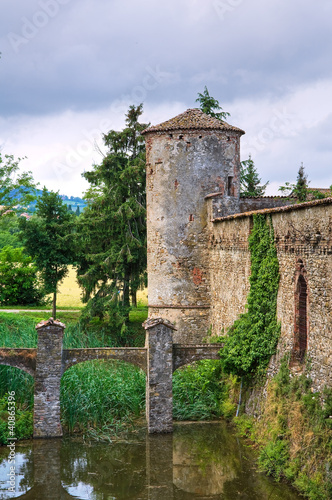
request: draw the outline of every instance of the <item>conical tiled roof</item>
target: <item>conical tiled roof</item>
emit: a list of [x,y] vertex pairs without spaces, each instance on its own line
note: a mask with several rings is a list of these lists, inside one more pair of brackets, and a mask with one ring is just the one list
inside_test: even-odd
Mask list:
[[142,132],[142,134],[153,132],[165,132],[175,130],[214,130],[233,131],[237,132],[241,135],[245,133],[244,131],[227,123],[202,112],[200,109],[195,108],[193,109],[189,109],[183,113],[178,115],[177,116],[158,125],[149,127]]

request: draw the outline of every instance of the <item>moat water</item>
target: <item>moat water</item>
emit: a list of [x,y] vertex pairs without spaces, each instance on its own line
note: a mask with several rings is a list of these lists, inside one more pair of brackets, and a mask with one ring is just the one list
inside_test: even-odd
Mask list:
[[14,498],[44,500],[80,499],[85,500],[200,500],[216,499],[229,500],[301,500],[295,491],[284,484],[276,483],[257,471],[252,450],[241,440],[237,438],[226,423],[189,423],[176,425],[172,435],[147,436],[144,428],[124,441],[105,444],[86,442],[70,439],[35,440],[15,445],[15,492],[8,491],[10,475],[9,448],[0,447],[0,499]]

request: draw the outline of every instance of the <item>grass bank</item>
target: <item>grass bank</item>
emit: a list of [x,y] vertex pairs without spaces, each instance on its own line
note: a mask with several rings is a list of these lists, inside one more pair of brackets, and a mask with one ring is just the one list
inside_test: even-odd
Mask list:
[[307,498],[314,500],[326,500],[332,498],[332,390],[326,390],[322,393],[313,392],[310,378],[307,373],[300,376],[291,376],[287,362],[283,361],[280,371],[268,385],[265,399],[262,404],[259,418],[254,418],[244,414],[233,420],[240,434],[247,437],[254,443],[258,450],[258,464],[260,469],[277,480],[285,480],[290,482]]

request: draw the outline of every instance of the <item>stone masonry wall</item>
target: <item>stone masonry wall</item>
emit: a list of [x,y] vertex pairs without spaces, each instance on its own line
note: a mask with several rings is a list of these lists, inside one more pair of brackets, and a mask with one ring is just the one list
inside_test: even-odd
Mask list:
[[[210,290],[208,267],[207,236],[207,205],[204,197],[211,193],[222,192],[225,206],[230,203],[233,209],[239,199],[238,184],[239,164],[239,134],[234,132],[187,130],[168,133],[149,133],[146,138],[147,162],[147,211],[149,318],[164,317],[176,323],[175,342],[200,342],[207,333],[209,325]],[[232,178],[232,186],[227,184],[229,178]]]
[[[281,324],[281,335],[278,347],[278,353],[270,362],[269,373],[274,374],[278,370],[281,359],[285,353],[292,354],[295,344],[294,340],[296,301],[296,289],[299,265],[301,264],[306,281],[308,293],[307,306],[307,355],[310,360],[314,389],[319,391],[325,384],[332,386],[332,205],[332,199],[317,201],[291,207],[276,208],[271,210],[265,210],[261,213],[271,213],[280,270],[280,278],[277,308],[277,314]],[[215,333],[220,333],[223,328],[227,330],[240,313],[245,311],[246,298],[249,290],[250,258],[247,242],[252,222],[252,214],[239,214],[211,223],[211,236],[209,244],[211,265],[210,269],[212,304],[210,321]],[[301,371],[304,366],[294,364],[292,369]]]
[[211,228],[211,234],[209,242],[210,256],[211,302],[210,324],[212,328],[212,333],[217,334],[227,330],[244,310],[249,287],[250,265],[250,256],[248,248],[248,237],[252,221],[251,218],[240,218],[242,219],[231,220],[213,224]]

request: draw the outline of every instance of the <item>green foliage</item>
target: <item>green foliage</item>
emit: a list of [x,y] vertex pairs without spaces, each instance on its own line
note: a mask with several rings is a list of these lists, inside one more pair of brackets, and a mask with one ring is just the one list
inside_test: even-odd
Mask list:
[[173,415],[176,420],[207,420],[220,417],[223,413],[222,408],[222,404],[227,392],[225,384],[222,379],[221,366],[219,361],[206,360],[178,369],[173,376]]
[[264,402],[259,419],[251,419],[246,427],[247,417],[240,417],[239,429],[260,445],[259,463],[260,469],[278,479],[285,478],[293,483],[300,492],[308,498],[314,500],[322,500],[326,498],[331,498],[332,486],[330,471],[332,462],[332,429],[330,416],[332,407],[332,389],[326,389],[321,393],[312,391],[312,382],[306,372],[297,377],[289,372],[288,359],[284,357],[278,373],[268,385]]
[[[308,187],[309,183],[305,174],[303,164],[302,164],[298,171],[296,183],[286,182],[284,186],[280,186],[278,189],[287,195],[291,195],[295,197],[299,203],[305,202],[307,200],[309,192]],[[312,193],[313,197],[315,197],[314,192]]]
[[0,205],[3,205],[0,209],[0,214],[2,214],[8,210],[19,204],[24,206],[29,204],[35,197],[34,193],[35,191],[35,186],[31,172],[19,172],[19,164],[22,158],[15,159],[13,155],[2,155],[0,150]]
[[220,353],[223,368],[225,372],[240,376],[251,376],[259,370],[264,370],[275,351],[280,333],[280,326],[277,321],[276,313],[279,278],[279,266],[274,241],[272,222],[268,223],[264,215],[255,215],[253,227],[249,240],[249,245],[251,256],[251,266],[250,289],[247,301],[247,311],[238,318],[229,330],[223,348]]
[[66,371],[61,380],[61,397],[62,423],[69,432],[80,431],[99,428],[110,431],[119,428],[119,424],[129,424],[133,418],[139,417],[145,405],[145,374],[137,368],[127,363],[100,361],[94,361],[76,365]]
[[37,267],[32,262],[32,258],[24,253],[24,248],[14,248],[10,246],[5,246],[0,252],[0,305],[4,306],[21,305],[36,305],[40,304],[44,295],[37,276]]
[[260,469],[269,475],[273,476],[276,480],[280,480],[283,475],[284,470],[289,458],[289,445],[286,441],[280,440],[275,442],[269,442],[261,451],[259,457],[258,462]]
[[6,246],[11,246],[15,248],[22,246],[22,242],[20,236],[19,220],[17,215],[15,213],[11,213],[5,216],[3,214],[0,218],[0,249]]
[[8,393],[14,391],[15,395],[16,410],[15,415],[15,436],[18,440],[31,438],[33,431],[33,405],[34,397],[33,393],[34,387],[34,380],[32,376],[19,369],[8,366],[0,366],[0,444],[6,444],[9,435],[8,422]]
[[[28,439],[32,437],[33,431],[33,412],[31,409],[17,405],[15,413],[15,436],[17,440]],[[0,398],[0,444],[4,445],[7,444],[9,436],[8,419],[8,395],[6,394]]]
[[2,365],[0,367],[0,398],[2,398],[9,392],[15,391],[15,399],[16,403],[22,407],[31,409],[33,408],[34,394],[33,396],[34,384],[34,380],[32,376],[20,369],[8,366]]
[[248,160],[246,160],[241,162],[240,185],[240,191],[242,197],[259,196],[263,196],[265,192],[268,182],[261,186],[261,179],[258,174],[256,168],[250,154]]
[[26,317],[19,314],[9,313],[0,313],[0,347],[27,348],[33,348],[37,347],[37,333],[35,327],[38,321],[33,318]]
[[45,294],[53,293],[54,297],[53,306],[53,317],[56,317],[56,296],[58,284],[64,278],[68,271],[68,265],[74,263],[76,254],[73,239],[73,214],[70,213],[58,193],[48,192],[45,187],[37,202],[36,209],[36,215],[29,220],[21,219],[20,224],[22,228],[25,246],[28,252],[33,258],[41,277]]
[[203,93],[198,93],[198,97],[195,101],[200,103],[200,109],[205,113],[209,115],[222,121],[227,119],[230,115],[230,113],[223,111],[218,101],[211,96],[209,94],[207,87],[205,86]]
[[85,196],[88,204],[79,219],[78,234],[79,247],[81,251],[79,257],[78,280],[84,291],[83,300],[88,304],[84,315],[87,321],[94,317],[108,318],[111,329],[118,328],[124,333],[128,323],[130,300],[130,293],[134,294],[145,281],[146,267],[146,208],[145,179],[145,151],[144,138],[139,133],[148,126],[138,121],[142,111],[142,106],[130,106],[126,118],[126,128],[120,132],[111,130],[104,137],[105,144],[108,148],[108,152],[100,165],[95,165],[93,170],[83,174],[91,185]]

